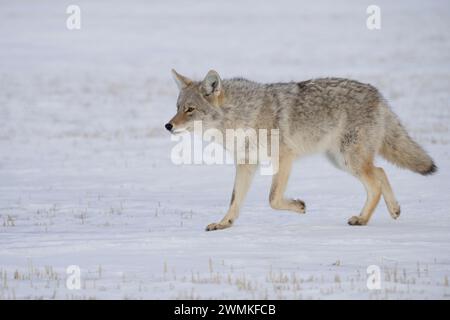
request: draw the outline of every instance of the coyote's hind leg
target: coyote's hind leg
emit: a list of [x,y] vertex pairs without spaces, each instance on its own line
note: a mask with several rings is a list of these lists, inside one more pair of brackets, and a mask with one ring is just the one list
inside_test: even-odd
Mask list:
[[370,162],[360,171],[353,172],[360,180],[364,186],[367,193],[367,197],[366,202],[359,216],[353,216],[348,220],[348,224],[353,225],[366,225],[370,219],[380,199],[381,195],[381,183],[376,173],[376,168],[374,167],[372,162]]
[[386,205],[390,214],[393,219],[397,219],[400,215],[400,207],[395,197],[392,189],[390,185],[389,181],[385,172],[382,168],[379,167],[374,169],[377,171],[375,171],[378,178],[381,184],[381,188],[383,196],[385,200]]

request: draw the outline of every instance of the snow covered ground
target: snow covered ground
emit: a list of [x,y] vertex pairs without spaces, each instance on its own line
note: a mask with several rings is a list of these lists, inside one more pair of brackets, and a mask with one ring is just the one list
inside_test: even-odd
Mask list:
[[[344,299],[449,298],[450,256],[450,131],[450,3],[446,1],[309,1],[236,2],[192,1],[72,1],[81,7],[81,30],[69,31],[66,27],[66,2],[54,1],[3,1],[0,5],[0,299],[39,298],[73,299],[146,298],[207,298]],[[225,77],[240,76],[266,82],[300,80],[322,76],[344,76],[375,84],[386,96],[415,139],[422,143],[435,159],[440,171],[433,177],[422,177],[380,161],[387,171],[403,211],[399,221],[392,220],[382,202],[368,227],[349,227],[346,219],[358,213],[366,197],[358,180],[333,168],[321,155],[300,160],[296,163],[287,194],[303,199],[307,205],[307,215],[273,211],[268,204],[270,176],[257,176],[236,225],[228,230],[206,233],[205,226],[222,218],[230,199],[234,173],[233,166],[176,166],[170,160],[170,151],[174,144],[162,125],[174,114],[177,91],[169,72],[172,67],[191,77],[200,78],[212,67]],[[370,3],[381,6],[381,30],[370,31],[366,27],[366,8]],[[381,290],[368,290],[366,269],[372,264],[381,267]],[[66,285],[67,269],[71,264],[81,267],[81,289],[70,290]]]

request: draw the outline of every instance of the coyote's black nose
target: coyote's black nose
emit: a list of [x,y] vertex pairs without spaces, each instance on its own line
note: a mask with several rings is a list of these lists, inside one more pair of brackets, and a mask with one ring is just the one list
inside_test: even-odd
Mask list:
[[165,128],[170,131],[172,130],[173,126],[172,124],[168,123],[166,125],[165,123]]

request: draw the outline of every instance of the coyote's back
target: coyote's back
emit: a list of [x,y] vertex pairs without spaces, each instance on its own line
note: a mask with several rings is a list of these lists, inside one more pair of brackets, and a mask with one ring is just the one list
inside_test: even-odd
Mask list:
[[[292,165],[294,159],[307,153],[324,152],[336,166],[349,172],[361,181],[367,191],[367,200],[359,216],[352,216],[347,223],[351,225],[363,225],[367,224],[381,197],[385,200],[390,215],[395,219],[400,216],[400,208],[384,170],[374,165],[374,157],[378,154],[398,166],[425,175],[434,173],[437,169],[432,159],[409,135],[378,90],[373,86],[348,79],[334,78],[316,79],[300,82],[261,84],[240,78],[224,80],[212,69],[202,81],[194,81],[173,71],[175,79],[180,89],[177,104],[177,114],[165,125],[169,131],[176,134],[184,130],[192,131],[194,121],[202,121],[204,128],[216,128],[224,133],[228,129],[246,128],[261,129],[279,129],[279,152],[278,157],[279,161],[278,172],[274,174],[269,199],[271,208],[305,213],[305,203],[297,199],[284,198],[284,194]],[[207,230],[216,230],[230,227],[235,221],[257,165],[245,163],[236,165],[236,177],[229,210],[221,222],[208,225]]]
[[424,175],[432,173],[437,169],[433,161],[419,145],[411,138],[378,90],[371,85],[348,79],[334,78],[324,78],[295,83],[267,85],[267,89],[274,98],[274,104],[280,104],[274,110],[285,110],[277,113],[280,119],[279,126],[288,145],[299,154],[318,151],[325,151],[334,163],[342,167],[343,154],[347,149],[351,150],[356,157],[361,157],[365,160],[379,154],[391,162],[399,166]]

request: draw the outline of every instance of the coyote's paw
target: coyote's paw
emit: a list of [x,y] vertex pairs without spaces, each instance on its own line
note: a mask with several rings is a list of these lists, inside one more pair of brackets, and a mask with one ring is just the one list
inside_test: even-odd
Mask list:
[[401,211],[400,207],[397,203],[391,207],[389,207],[389,212],[391,216],[393,219],[397,219],[400,215]]
[[299,199],[285,199],[279,200],[271,199],[270,201],[270,205],[273,209],[280,210],[288,210],[304,214],[305,212],[306,207],[305,202]]
[[351,225],[357,225],[361,226],[362,225],[366,225],[367,223],[366,219],[360,216],[353,216],[348,220],[348,224]]
[[232,224],[230,223],[224,224],[226,223],[211,223],[206,227],[206,231],[211,231],[225,229],[231,227]]
[[305,213],[306,209],[306,207],[305,202],[299,199],[294,199],[293,201],[292,199],[292,203],[295,207],[295,211],[299,213]]

